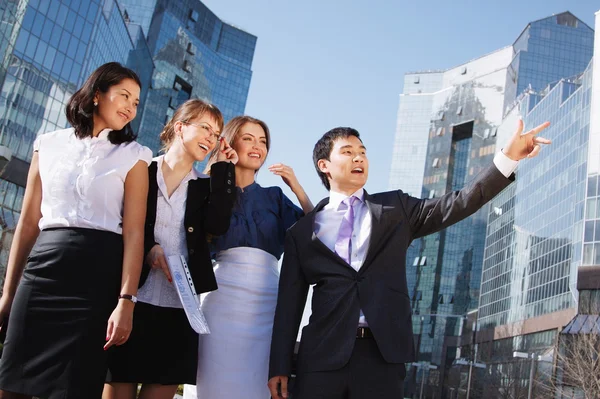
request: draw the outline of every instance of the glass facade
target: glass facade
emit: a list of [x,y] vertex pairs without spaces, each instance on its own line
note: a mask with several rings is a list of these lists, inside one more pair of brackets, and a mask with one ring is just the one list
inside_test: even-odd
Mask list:
[[[568,104],[581,105],[586,76],[557,83],[561,78],[581,75],[588,65],[593,53],[593,31],[568,12],[530,23],[513,45],[447,71],[406,74],[404,92],[401,96],[389,188],[403,190],[423,198],[434,198],[461,187],[492,162],[498,141],[503,143],[513,131],[518,117],[526,114],[526,126],[534,126],[546,120],[553,121],[553,129],[562,129],[564,136],[554,137],[550,158],[541,168],[537,166],[542,158],[531,160],[519,167],[517,183],[510,186],[490,204],[465,220],[439,233],[414,241],[409,249],[406,266],[409,291],[412,300],[414,333],[418,336],[418,359],[439,365],[429,383],[441,390],[448,370],[460,352],[453,338],[461,335],[466,314],[480,307],[478,329],[485,323],[489,325],[571,307],[574,299],[571,289],[574,283],[570,260],[583,257],[584,220],[574,223],[575,214],[583,218],[587,174],[582,163],[588,159],[581,149],[566,148],[565,137],[577,137],[578,146],[584,146],[585,114],[581,112],[575,117],[567,117]],[[595,256],[595,219],[587,224],[591,241],[586,246],[590,258]],[[556,96],[561,101],[555,115],[540,104]],[[515,268],[500,256],[508,256],[519,266]],[[549,179],[557,182],[554,191],[546,185]],[[540,176],[552,167],[552,175]],[[590,207],[600,202],[590,198]],[[549,209],[546,214],[538,208]]]
[[[600,215],[598,207],[598,173],[588,174],[587,166],[589,141],[592,80],[592,63],[582,76],[551,85],[541,94],[530,93],[522,98],[512,112],[522,115],[527,126],[534,126],[547,120],[553,124],[543,133],[554,142],[540,156],[518,166],[517,181],[494,199],[489,213],[481,291],[479,318],[482,327],[495,327],[574,307],[577,296],[576,285],[576,270],[581,265],[600,264]],[[501,129],[507,132],[514,118],[508,118]]]
[[[175,109],[184,101],[193,97],[200,98],[218,106],[222,112],[226,121],[233,117],[244,113],[252,73],[251,68],[256,42],[256,37],[237,28],[223,22],[203,4],[196,0],[175,1],[157,0],[155,6],[153,16],[149,24],[147,36],[155,68],[144,114],[141,119],[141,131],[145,133],[139,142],[155,150],[160,149],[159,134],[166,121],[172,116]],[[134,20],[133,16],[142,14],[153,1],[121,0],[125,11]],[[144,31],[145,17],[140,22]]]

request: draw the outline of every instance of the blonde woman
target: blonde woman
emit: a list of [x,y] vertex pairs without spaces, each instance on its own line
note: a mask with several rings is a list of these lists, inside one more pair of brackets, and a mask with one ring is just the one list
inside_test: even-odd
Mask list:
[[[211,239],[211,248],[216,260],[215,272],[220,290],[205,295],[202,308],[212,333],[199,338],[197,387],[186,387],[185,397],[206,399],[221,398],[268,398],[267,380],[269,348],[278,287],[278,260],[282,254],[286,230],[313,207],[291,168],[282,164],[276,164],[269,167],[270,172],[280,176],[297,197],[303,209],[298,208],[283,193],[280,187],[261,187],[255,180],[256,173],[263,165],[268,154],[271,140],[268,127],[263,121],[247,116],[241,116],[232,119],[224,128],[223,136],[238,154],[239,160],[235,167],[237,194],[229,229],[225,235]],[[207,170],[217,160],[218,152],[211,156]]]
[[[145,236],[146,263],[142,272],[132,335],[128,343],[114,350],[109,356],[109,372],[103,398],[108,399],[135,399],[138,382],[143,384],[138,398],[172,399],[179,384],[195,382],[198,336],[189,324],[172,281],[166,258],[172,255],[185,255],[197,293],[212,291],[217,288],[206,238],[207,234],[217,236],[226,232],[229,225],[235,193],[235,174],[236,152],[219,136],[223,126],[223,116],[217,108],[198,99],[187,100],[179,107],[160,135],[167,153],[154,159],[149,169],[149,186]],[[216,156],[210,170],[211,178],[201,175],[193,167],[194,161],[202,161],[214,148]]]

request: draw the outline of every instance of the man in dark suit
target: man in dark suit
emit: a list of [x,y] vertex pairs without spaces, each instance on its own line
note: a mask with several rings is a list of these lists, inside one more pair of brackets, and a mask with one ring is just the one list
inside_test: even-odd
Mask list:
[[400,190],[369,195],[363,189],[368,177],[368,161],[365,148],[356,130],[349,128],[336,128],[326,133],[315,145],[313,156],[315,167],[330,195],[290,229],[287,234],[271,345],[269,387],[273,398],[288,397],[287,383],[291,370],[294,347],[309,287],[313,285],[312,312],[309,323],[303,330],[299,349],[294,399],[343,399],[403,398],[404,363],[416,361],[412,332],[411,310],[405,270],[406,251],[413,239],[439,231],[471,215],[506,187],[514,179],[513,173],[519,160],[537,155],[541,144],[550,144],[549,140],[535,136],[550,124],[545,123],[522,135],[523,125],[521,120],[516,132],[490,165],[461,190],[433,199],[412,198]]

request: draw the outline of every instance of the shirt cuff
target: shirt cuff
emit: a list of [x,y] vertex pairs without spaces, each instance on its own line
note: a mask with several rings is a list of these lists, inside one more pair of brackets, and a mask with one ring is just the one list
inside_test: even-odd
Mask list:
[[515,161],[506,156],[501,150],[494,158],[493,162],[498,169],[504,176],[508,178],[512,175],[516,169],[518,165],[518,161]]

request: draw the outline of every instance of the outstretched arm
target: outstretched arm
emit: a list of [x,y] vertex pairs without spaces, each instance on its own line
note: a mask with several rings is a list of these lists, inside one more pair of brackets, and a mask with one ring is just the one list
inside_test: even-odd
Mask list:
[[406,212],[414,239],[433,233],[449,226],[473,214],[505,188],[514,179],[511,175],[513,169],[510,164],[523,159],[537,156],[541,148],[541,144],[551,144],[550,140],[537,136],[537,134],[549,126],[548,121],[523,134],[523,122],[519,121],[516,131],[503,148],[502,153],[496,156],[494,163],[480,173],[460,191],[450,192],[440,198],[430,199],[417,199],[400,192],[400,200]]

